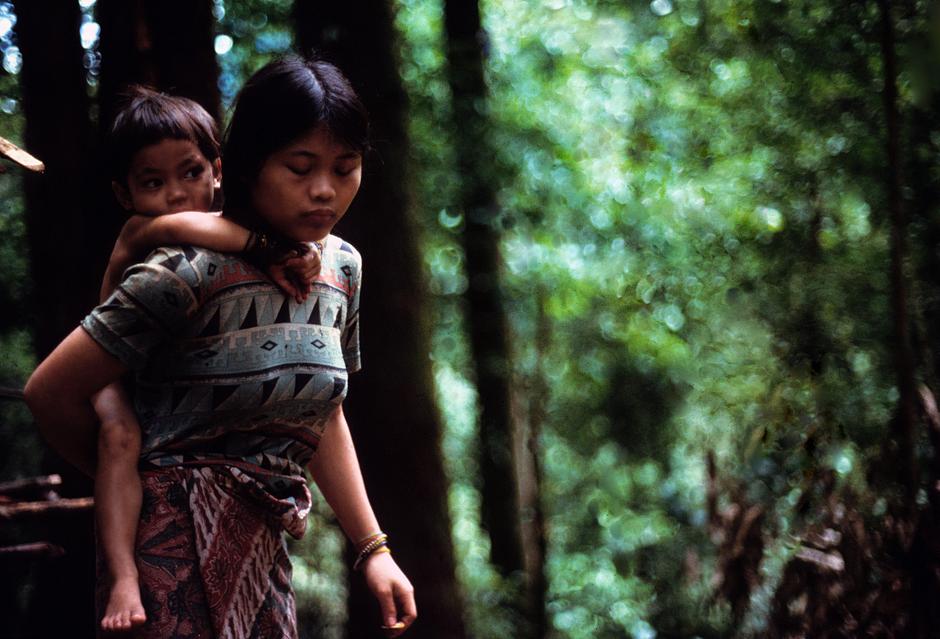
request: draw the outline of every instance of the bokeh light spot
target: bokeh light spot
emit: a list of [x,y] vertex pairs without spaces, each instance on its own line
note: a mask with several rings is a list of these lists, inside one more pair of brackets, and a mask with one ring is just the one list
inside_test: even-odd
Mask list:
[[82,48],[87,50],[95,46],[100,34],[100,26],[95,21],[90,21],[82,24],[80,28],[80,36]]
[[230,36],[224,34],[216,36],[214,43],[214,49],[217,55],[225,55],[232,49],[234,42]]
[[656,15],[661,17],[670,14],[673,10],[673,3],[669,0],[653,0],[650,4],[651,11]]

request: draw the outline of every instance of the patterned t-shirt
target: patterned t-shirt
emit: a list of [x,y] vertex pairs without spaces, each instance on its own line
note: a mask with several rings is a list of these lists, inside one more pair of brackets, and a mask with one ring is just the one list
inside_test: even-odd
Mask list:
[[323,244],[322,269],[307,300],[300,304],[282,293],[264,274],[235,256],[193,247],[161,248],[127,271],[123,281],[110,298],[86,317],[81,326],[105,349],[136,372],[135,406],[142,431],[141,468],[176,466],[211,466],[226,488],[264,507],[292,536],[302,534],[311,499],[302,468],[312,459],[328,417],[346,396],[348,373],[360,369],[358,318],[361,259],[356,249],[336,236],[329,236]]

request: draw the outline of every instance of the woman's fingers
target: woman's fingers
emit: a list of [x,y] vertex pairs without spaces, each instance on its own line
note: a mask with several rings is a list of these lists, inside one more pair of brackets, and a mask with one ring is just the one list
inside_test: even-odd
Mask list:
[[368,558],[364,566],[367,582],[381,608],[382,629],[388,637],[395,638],[404,633],[417,617],[413,586],[401,571],[388,552],[377,553]]
[[376,591],[375,596],[377,597],[381,610],[383,622],[383,628],[388,629],[392,628],[398,621],[398,617],[395,603],[395,599],[391,588],[385,587]]
[[400,613],[398,620],[402,625],[401,629],[391,636],[397,636],[405,631],[414,622],[417,617],[417,612],[413,589],[410,583],[406,581],[404,585],[400,584],[396,591],[398,602],[398,609]]
[[392,638],[398,637],[407,630],[417,617],[416,607],[414,597],[413,589],[407,579],[402,575],[403,582],[397,582],[393,584],[394,596],[395,603],[397,603],[396,613],[396,617],[393,623],[389,623],[388,615],[383,612],[386,622],[383,628],[388,636]]

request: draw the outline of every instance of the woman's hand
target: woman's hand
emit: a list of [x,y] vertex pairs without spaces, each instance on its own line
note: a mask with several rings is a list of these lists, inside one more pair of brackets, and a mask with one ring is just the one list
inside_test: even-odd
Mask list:
[[270,265],[266,269],[269,276],[275,284],[298,303],[302,303],[307,297],[312,289],[312,283],[320,272],[321,268],[321,259],[319,250],[312,248],[302,255],[295,255],[284,260]]
[[398,637],[413,623],[417,616],[413,587],[410,582],[397,565],[389,552],[379,552],[373,554],[365,560],[362,569],[367,585],[378,600],[381,608],[383,629],[389,637]]
[[[380,529],[367,497],[353,443],[341,404],[333,412],[328,419],[316,454],[308,465],[310,472],[347,536],[350,540],[359,540],[375,536]],[[359,565],[367,585],[377,599],[381,608],[383,628],[389,637],[398,637],[413,623],[417,615],[412,585],[394,561],[390,553],[378,549]]]

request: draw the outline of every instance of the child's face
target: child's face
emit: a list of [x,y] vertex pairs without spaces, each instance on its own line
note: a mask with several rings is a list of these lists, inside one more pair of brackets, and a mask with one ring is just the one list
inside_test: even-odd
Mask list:
[[277,231],[287,237],[302,242],[323,240],[343,216],[358,191],[361,179],[362,158],[360,154],[334,140],[325,128],[320,127],[310,131],[268,157],[262,166],[252,187],[252,204],[256,211]]
[[205,157],[196,144],[188,140],[164,139],[157,143],[141,148],[134,156],[128,173],[126,187],[117,183],[112,183],[116,197],[124,208],[139,214],[155,216],[184,211],[206,212],[210,210],[215,191],[220,185],[221,173],[219,161],[211,162]]

